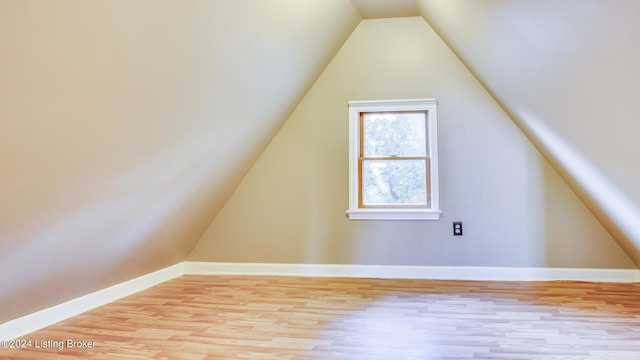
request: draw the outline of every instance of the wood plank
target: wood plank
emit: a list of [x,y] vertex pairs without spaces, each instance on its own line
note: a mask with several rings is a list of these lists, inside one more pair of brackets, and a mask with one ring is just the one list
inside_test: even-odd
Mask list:
[[[7,359],[174,359],[197,360],[228,359],[555,359],[639,359],[640,352],[640,284],[569,282],[487,282],[245,276],[183,276],[28,335],[22,340],[31,340],[31,346],[21,349],[0,349],[0,358]],[[64,341],[64,349],[36,347],[39,342]],[[95,347],[66,347],[68,340],[95,343]]]

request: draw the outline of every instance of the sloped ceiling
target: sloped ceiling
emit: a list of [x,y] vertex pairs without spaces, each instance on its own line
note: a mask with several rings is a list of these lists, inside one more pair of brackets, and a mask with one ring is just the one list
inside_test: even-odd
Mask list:
[[[5,0],[0,3],[0,272],[0,322],[5,321],[174,263],[184,259],[262,150],[362,18],[423,15],[484,83],[559,172],[637,262],[640,237],[638,209],[640,170],[636,164],[639,104],[636,100],[640,87],[638,1],[564,0],[555,2],[475,0],[268,0],[175,1],[165,0],[108,1],[104,2]],[[588,161],[584,168],[569,172],[575,153]],[[599,174],[599,183],[589,184],[590,174]],[[570,152],[558,151],[558,140]]]
[[361,19],[351,2],[342,0],[198,1],[143,0],[127,1],[35,1],[7,0],[0,3],[0,217],[0,323],[183,260],[257,156]]
[[520,1],[482,0],[418,0],[422,15],[476,75],[516,123],[635,262],[640,265],[640,164],[637,158],[640,153],[640,143],[637,138],[640,131],[640,66],[640,2],[631,0],[609,1],[600,0]]

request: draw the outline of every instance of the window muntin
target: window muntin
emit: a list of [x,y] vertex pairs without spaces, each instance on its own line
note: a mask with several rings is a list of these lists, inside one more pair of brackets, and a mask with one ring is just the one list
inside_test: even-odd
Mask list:
[[432,99],[416,100],[367,101],[349,101],[350,135],[350,188],[348,218],[358,220],[436,220],[440,217],[437,170],[437,117],[436,100]]

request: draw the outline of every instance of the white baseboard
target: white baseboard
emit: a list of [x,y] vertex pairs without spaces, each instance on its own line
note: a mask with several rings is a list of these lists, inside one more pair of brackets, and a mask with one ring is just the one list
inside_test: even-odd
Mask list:
[[27,315],[7,322],[0,326],[0,340],[5,339],[15,339],[58,322],[72,317],[130,295],[171,279],[181,276],[184,272],[183,269],[184,263],[183,262],[159,270],[89,294]]
[[411,279],[456,280],[507,281],[540,281],[567,280],[601,282],[640,282],[640,269],[583,269],[561,268],[519,268],[497,267],[449,267],[427,266],[361,265],[315,264],[243,263],[192,262],[185,261],[157,271],[92,293],[40,311],[12,320],[0,325],[0,339],[15,339],[58,322],[130,295],[182,275],[247,275],[270,276],[300,276]]
[[640,269],[593,269],[571,268],[523,268],[501,267],[469,267],[425,266],[371,265],[308,264],[247,263],[187,262],[184,265],[184,275],[252,275],[295,276],[341,277],[374,278],[419,279],[448,280],[510,281],[543,281],[566,280],[598,282],[640,282]]

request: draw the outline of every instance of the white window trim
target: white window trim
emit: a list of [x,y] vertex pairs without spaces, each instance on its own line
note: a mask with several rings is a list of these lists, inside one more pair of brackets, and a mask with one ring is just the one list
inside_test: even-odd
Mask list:
[[[439,204],[438,163],[437,128],[437,99],[418,99],[416,100],[393,100],[371,101],[349,101],[349,108],[350,137],[349,172],[349,208],[346,212],[350,220],[440,220],[441,212]],[[360,113],[365,112],[396,111],[427,111],[428,120],[429,152],[430,160],[431,208],[360,208],[358,196],[359,191],[358,152],[360,140]]]

